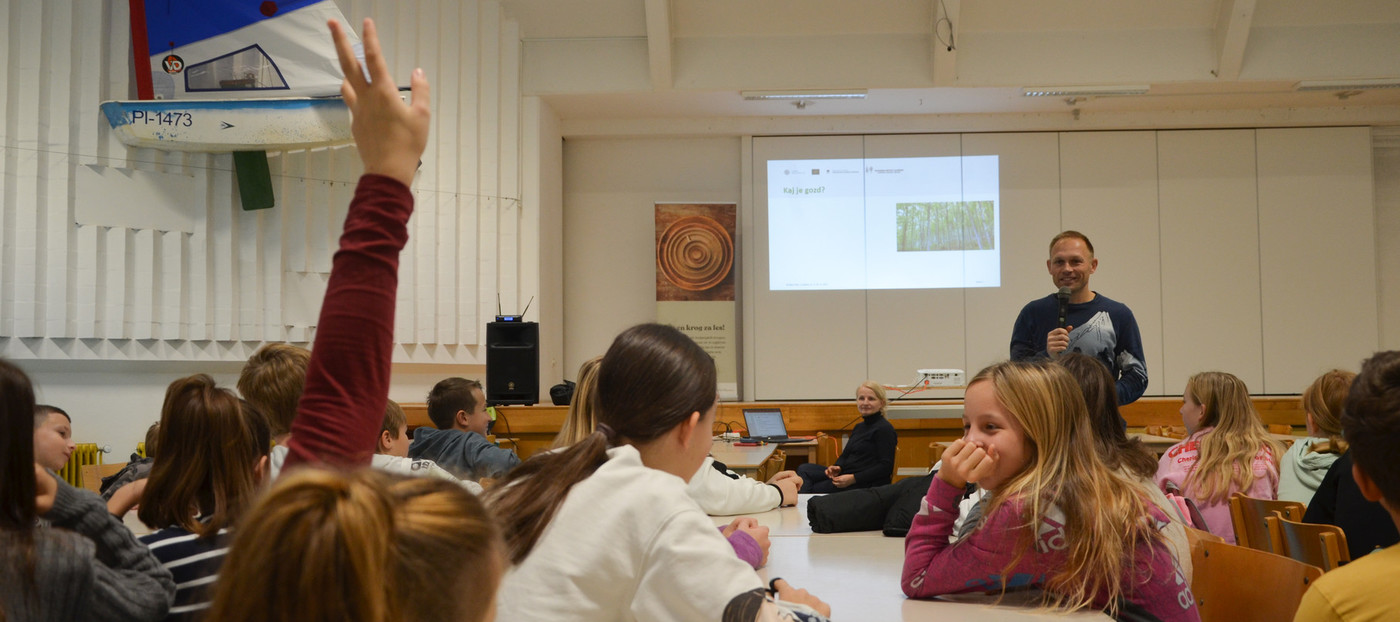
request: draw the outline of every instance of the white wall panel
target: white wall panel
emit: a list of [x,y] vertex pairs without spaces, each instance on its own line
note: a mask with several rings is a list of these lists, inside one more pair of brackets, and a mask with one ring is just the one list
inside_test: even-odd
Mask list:
[[[918,377],[915,370],[925,368],[964,368],[965,336],[964,289],[894,289],[889,290],[870,290],[866,292],[866,338],[868,355],[864,378],[845,378],[834,389],[854,396],[855,386],[867,378],[889,383],[911,383]],[[961,153],[960,134],[937,135],[868,136],[864,138],[864,158],[887,158],[931,156],[958,157]]]
[[1060,231],[1059,147],[1060,135],[1054,133],[1004,134],[969,134],[963,136],[963,155],[998,155],[1001,173],[1000,217],[1001,287],[968,289],[966,295],[966,362],[964,368],[969,377],[987,365],[1008,358],[1011,333],[1014,322],[1024,304],[1049,292],[1053,287],[1044,266],[1048,241]]
[[1400,132],[1392,128],[1373,129],[1373,140],[1375,145],[1374,166],[1375,187],[1378,288],[1378,308],[1382,311],[1380,315],[1380,350],[1400,350],[1400,297]]
[[[755,169],[752,206],[753,212],[753,254],[745,259],[745,281],[753,281],[752,296],[743,302],[754,305],[754,340],[744,346],[754,348],[753,393],[745,385],[744,394],[759,399],[788,399],[796,397],[831,399],[848,399],[854,387],[869,374],[868,358],[884,354],[869,352],[867,337],[867,293],[862,290],[830,291],[770,291],[767,282],[769,259],[767,204],[768,188],[766,172]],[[861,158],[865,147],[861,136],[826,137],[754,138],[753,167],[765,167],[768,160],[797,159],[817,157]],[[850,243],[858,242],[853,233]]]
[[1238,375],[1252,390],[1263,390],[1263,373],[1259,253],[1259,216],[1255,164],[1255,135],[1253,130],[1158,132],[1160,191],[1163,365],[1156,377],[1162,381],[1157,388],[1166,395],[1183,389],[1191,374],[1212,369]]
[[[1093,242],[1099,265],[1089,284],[1091,289],[1128,306],[1134,314],[1141,334],[1149,381],[1146,394],[1168,394],[1171,388],[1161,386],[1162,352],[1160,276],[1162,261],[1159,245],[1156,132],[1084,132],[1060,134],[1062,228],[1081,231]],[[1047,273],[1046,294],[1055,291]]]
[[1332,367],[1357,371],[1361,360],[1374,351],[1379,343],[1375,236],[1375,215],[1369,128],[1257,129],[1259,185],[1261,279],[1264,357],[1264,393],[1300,393],[1316,376]]
[[[0,28],[8,34],[0,74],[0,107],[5,113],[0,193],[4,201],[0,255],[0,354],[20,358],[221,358],[240,361],[262,341],[309,340],[317,320],[320,295],[360,166],[352,147],[268,154],[277,206],[264,212],[241,211],[230,156],[129,149],[116,141],[95,112],[98,101],[129,98],[129,36],[126,4],[79,0],[71,3],[6,2],[0,10]],[[497,290],[520,304],[538,293],[538,277],[520,272],[521,238],[539,230],[520,226],[519,27],[503,17],[498,2],[344,0],[340,4],[351,24],[374,16],[394,73],[405,85],[414,66],[424,67],[433,86],[433,135],[414,189],[418,202],[403,260],[396,341],[448,346],[444,349],[399,348],[400,361],[481,363],[477,344],[483,315],[494,314]],[[48,347],[43,340],[74,337],[115,342],[84,347]],[[81,224],[74,212],[111,215],[116,220]],[[240,345],[210,349],[184,343],[211,339]],[[20,344],[15,337],[42,338],[38,343]],[[132,339],[157,341],[137,347],[125,342]],[[155,216],[121,218],[134,210]],[[520,287],[528,275],[533,289]]]

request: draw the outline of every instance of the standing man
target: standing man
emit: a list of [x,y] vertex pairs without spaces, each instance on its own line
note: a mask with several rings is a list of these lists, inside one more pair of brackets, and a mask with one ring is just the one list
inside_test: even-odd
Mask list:
[[[1051,239],[1047,269],[1060,293],[1031,301],[1023,307],[1014,325],[1010,348],[1010,359],[1018,360],[1054,357],[1067,350],[1093,356],[1105,364],[1114,375],[1119,405],[1131,403],[1143,395],[1148,384],[1140,333],[1130,308],[1089,289],[1089,278],[1096,270],[1098,262],[1091,243],[1084,234],[1069,229]],[[1064,324],[1060,323],[1061,295],[1066,293]]]

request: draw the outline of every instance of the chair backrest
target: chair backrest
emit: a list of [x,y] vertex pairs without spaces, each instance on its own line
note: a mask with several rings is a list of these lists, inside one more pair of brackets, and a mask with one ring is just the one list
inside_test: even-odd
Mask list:
[[1267,427],[1269,433],[1274,434],[1292,434],[1293,430],[1292,426],[1288,424],[1268,424]]
[[784,469],[786,462],[786,455],[784,451],[780,449],[775,449],[773,453],[757,468],[755,475],[755,479],[764,482]]
[[942,455],[946,450],[950,442],[946,441],[934,441],[929,443],[929,453],[930,459],[929,466],[931,467],[940,460]]
[[1322,569],[1282,556],[1217,541],[1201,540],[1197,549],[1193,544],[1193,573],[1191,588],[1203,622],[1236,622],[1292,620],[1303,594],[1322,573]]
[[1187,434],[1187,430],[1184,426],[1162,425],[1149,425],[1144,428],[1144,432],[1149,435],[1180,439],[1186,438]]
[[1277,521],[1284,554],[1291,558],[1329,571],[1351,560],[1345,534],[1341,528],[1333,525],[1315,524],[1283,519]]
[[1281,546],[1276,547],[1266,521],[1266,517],[1275,515],[1292,520],[1301,520],[1305,508],[1302,503],[1295,502],[1252,498],[1236,492],[1229,499],[1231,517],[1238,545],[1263,551],[1281,553]]
[[80,468],[82,487],[93,492],[100,492],[101,484],[102,479],[117,473],[127,466],[127,463],[116,463],[112,464],[94,464],[82,465]]
[[817,446],[814,458],[814,462],[823,466],[830,466],[839,458],[840,454],[839,440],[824,433],[818,433],[816,439]]

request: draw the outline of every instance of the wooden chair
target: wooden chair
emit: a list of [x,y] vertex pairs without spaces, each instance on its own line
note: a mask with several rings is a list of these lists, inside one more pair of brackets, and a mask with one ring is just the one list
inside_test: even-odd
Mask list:
[[830,436],[820,431],[816,436],[817,447],[813,457],[815,463],[824,466],[830,466],[839,458],[840,452],[840,441],[835,437]]
[[934,441],[929,443],[929,464],[930,468],[939,461],[946,450],[951,441]]
[[1238,622],[1292,620],[1303,594],[1322,573],[1321,569],[1283,556],[1211,540],[1202,540],[1198,550],[1194,545],[1192,554],[1193,572],[1191,588],[1201,615],[1202,622]]
[[122,470],[129,463],[115,463],[113,464],[98,464],[82,465],[80,468],[82,487],[95,493],[100,491],[102,479],[115,474]]
[[1278,526],[1284,554],[1295,560],[1319,567],[1327,572],[1351,560],[1345,534],[1341,528],[1333,525],[1314,524],[1284,519],[1279,519],[1272,522]]
[[1292,426],[1288,424],[1268,424],[1267,427],[1269,433],[1274,434],[1281,434],[1290,435],[1294,432]]
[[755,475],[755,479],[764,482],[784,469],[786,464],[786,455],[784,451],[780,449],[775,449],[773,453],[757,468]]
[[1266,518],[1275,515],[1291,520],[1301,520],[1305,507],[1299,502],[1256,499],[1237,492],[1232,495],[1229,500],[1232,523],[1238,545],[1273,553],[1282,553],[1282,542],[1276,542],[1276,533],[1271,535]]
[[1151,425],[1144,428],[1144,433],[1150,435],[1178,439],[1183,439],[1187,437],[1187,430],[1185,426],[1159,425]]

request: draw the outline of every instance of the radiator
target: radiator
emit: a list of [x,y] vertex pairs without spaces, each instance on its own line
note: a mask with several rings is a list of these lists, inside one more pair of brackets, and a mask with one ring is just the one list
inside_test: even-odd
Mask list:
[[57,474],[72,486],[81,488],[83,484],[81,470],[84,465],[97,465],[103,463],[102,451],[96,443],[78,443],[65,466]]

